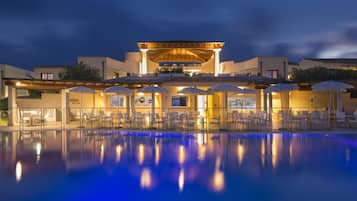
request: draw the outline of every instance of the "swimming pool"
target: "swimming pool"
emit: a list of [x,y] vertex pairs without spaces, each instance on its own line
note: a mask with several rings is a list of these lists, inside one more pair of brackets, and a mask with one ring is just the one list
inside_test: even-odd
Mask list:
[[224,134],[216,133],[210,134],[138,132],[112,131],[69,130],[67,131],[55,131],[20,133],[0,133],[0,200],[130,200],[270,200],[355,200],[357,181],[357,134]]

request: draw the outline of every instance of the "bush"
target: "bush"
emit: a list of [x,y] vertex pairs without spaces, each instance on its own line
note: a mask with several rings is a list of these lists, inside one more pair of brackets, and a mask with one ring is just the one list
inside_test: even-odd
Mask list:
[[295,82],[304,82],[317,81],[338,80],[348,80],[357,79],[357,71],[352,70],[334,69],[330,69],[323,67],[314,67],[316,68],[304,69],[306,70],[298,69],[294,69],[292,73],[291,71],[290,78],[291,80]]

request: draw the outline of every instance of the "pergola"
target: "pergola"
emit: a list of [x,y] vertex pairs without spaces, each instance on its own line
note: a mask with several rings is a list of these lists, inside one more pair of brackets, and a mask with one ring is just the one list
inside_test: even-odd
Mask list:
[[[257,89],[263,89],[270,85],[274,80],[266,79],[258,80],[253,77],[245,76],[233,76],[225,77],[217,76],[219,77],[209,76],[211,77],[200,76],[188,77],[190,76],[181,77],[169,76],[171,77],[163,76],[165,77],[157,76],[145,76],[141,77],[137,76],[132,76],[130,77],[125,77],[102,81],[85,81],[63,80],[48,80],[28,79],[4,78],[5,83],[8,87],[8,96],[9,118],[9,125],[13,125],[16,120],[16,107],[17,109],[16,100],[16,89],[41,90],[58,90],[61,95],[61,104],[63,108],[68,108],[68,94],[66,89],[78,86],[84,86],[92,89],[99,90],[113,86],[122,86],[134,89],[136,89],[151,85],[164,86],[195,86],[210,86],[219,83],[243,84],[252,85]],[[66,120],[66,115],[61,118]]]
[[147,74],[147,66],[148,60],[158,63],[161,62],[190,62],[203,63],[209,60],[214,56],[214,67],[216,76],[220,73],[222,73],[222,70],[220,66],[220,52],[223,46],[224,46],[224,42],[218,42],[196,41],[162,41],[158,42],[138,42],[137,45],[140,50],[141,54],[140,74]]

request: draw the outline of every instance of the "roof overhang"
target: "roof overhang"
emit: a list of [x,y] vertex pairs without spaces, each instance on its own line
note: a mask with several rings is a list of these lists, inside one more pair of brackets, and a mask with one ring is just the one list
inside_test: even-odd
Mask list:
[[208,61],[214,54],[213,50],[222,48],[225,42],[210,42],[188,41],[169,41],[165,42],[137,42],[138,47],[142,50],[144,49],[147,50],[147,54],[149,59],[154,62],[158,63],[163,62],[192,62],[203,63]]

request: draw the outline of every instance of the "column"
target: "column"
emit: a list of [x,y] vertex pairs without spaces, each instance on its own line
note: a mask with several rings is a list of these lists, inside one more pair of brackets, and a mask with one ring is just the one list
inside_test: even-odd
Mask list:
[[140,49],[141,53],[141,65],[139,70],[139,74],[142,75],[148,74],[147,73],[147,53],[148,49]]
[[68,123],[67,119],[68,115],[69,103],[69,95],[66,91],[65,89],[61,89],[61,105],[62,117],[61,122],[63,127],[64,126]]
[[272,113],[273,109],[273,95],[271,91],[269,94],[269,112]]
[[256,92],[257,92],[256,95],[256,111],[258,112],[262,110],[261,101],[261,92],[262,90],[261,89],[257,89]]
[[337,95],[336,99],[337,105],[337,109],[336,107],[337,112],[342,112],[342,94],[339,90],[339,92],[337,92],[336,97]]
[[16,88],[12,86],[8,86],[8,126],[14,126],[16,123],[17,117],[16,119],[17,113],[16,96]]
[[214,69],[215,67],[214,75],[217,76],[221,73],[222,73],[222,70],[220,66],[220,53],[221,49],[213,49],[214,53]]
[[268,100],[266,99],[268,99],[267,95],[268,94],[263,91],[263,100],[264,98],[263,102],[264,106],[263,105],[264,109],[264,112],[267,112],[267,107],[268,103],[267,105]]

